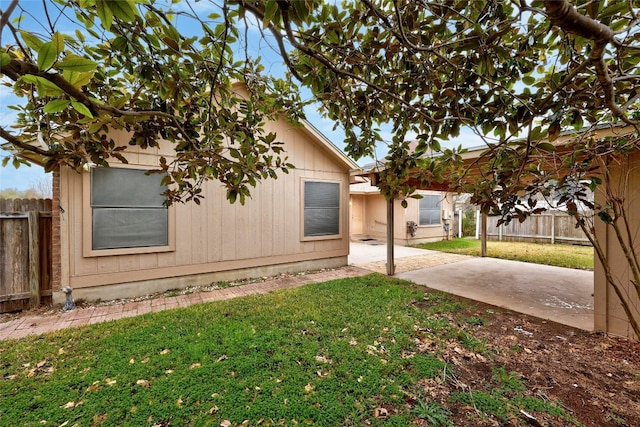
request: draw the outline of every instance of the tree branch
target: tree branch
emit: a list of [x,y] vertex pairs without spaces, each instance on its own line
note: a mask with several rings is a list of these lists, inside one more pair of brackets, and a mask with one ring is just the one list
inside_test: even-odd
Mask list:
[[19,2],[19,0],[12,0],[7,9],[3,12],[0,11],[0,34],[1,34],[8,22],[12,13],[17,6]]
[[593,47],[588,59],[594,66],[598,80],[603,90],[605,103],[614,115],[626,123],[632,125],[638,125],[640,122],[629,119],[615,101],[615,89],[604,58],[605,50],[607,44],[616,42],[614,31],[609,27],[587,16],[581,14],[570,4],[565,0],[561,1],[555,0],[545,0],[544,3],[548,18],[552,23],[568,33],[576,34],[593,42]]
[[11,144],[24,150],[26,150],[42,156],[48,157],[52,155],[52,152],[40,148],[26,143],[10,133],[5,130],[4,128],[0,127],[0,137],[2,138]]
[[[299,42],[294,34],[289,22],[287,10],[282,9],[283,25],[287,36],[287,40],[291,43],[293,47],[299,50],[319,62],[337,75],[348,77],[369,87],[393,99],[430,123],[435,124],[443,121],[435,119],[395,94],[378,85],[350,72],[337,67],[327,58],[320,53],[309,47]],[[244,7],[263,21],[264,15],[262,11],[253,4],[243,3]],[[269,26],[273,25],[270,22]]]

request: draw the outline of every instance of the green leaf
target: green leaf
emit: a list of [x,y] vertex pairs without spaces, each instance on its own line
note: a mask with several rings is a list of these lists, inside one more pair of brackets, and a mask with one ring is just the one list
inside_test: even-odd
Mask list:
[[45,43],[38,38],[38,37],[31,33],[24,31],[20,31],[20,35],[21,35],[23,40],[28,47],[35,51],[39,51],[42,46]]
[[80,88],[89,84],[94,75],[94,72],[80,72],[65,70],[63,73],[64,78],[72,85],[77,88]]
[[74,109],[81,114],[82,114],[87,117],[93,118],[93,116],[87,106],[81,103],[76,101],[72,101],[71,104]]
[[603,10],[598,18],[601,20],[605,19],[603,18],[608,18],[621,12],[629,8],[626,2],[612,2],[614,3],[607,7]]
[[67,55],[64,59],[58,63],[57,67],[63,70],[67,70],[79,72],[83,72],[92,71],[97,68],[97,63],[83,57],[76,55]]
[[265,6],[265,11],[263,21],[263,26],[266,28],[275,15],[278,9],[278,8],[277,4],[275,0],[268,0]]
[[604,222],[607,224],[609,224],[613,223],[613,219],[609,213],[605,211],[602,211],[598,213],[599,218]]
[[523,83],[530,86],[534,84],[536,80],[533,76],[525,76],[523,79]]
[[64,51],[64,46],[65,46],[64,42],[65,36],[61,33],[57,31],[53,34],[52,41],[56,51],[56,55],[58,55]]
[[39,70],[45,71],[49,69],[53,65],[56,60],[57,56],[55,45],[51,42],[46,42],[48,43],[44,43],[38,52],[38,58],[37,63]]
[[56,99],[58,100],[53,100],[49,102],[45,105],[43,109],[45,113],[57,113],[62,111],[67,108],[71,101],[62,99]]
[[41,96],[52,96],[61,95],[64,93],[57,85],[42,77],[28,74],[21,77],[22,80],[27,83],[37,85],[38,91]]
[[125,22],[132,22],[135,20],[137,13],[134,3],[130,0],[112,0],[107,2],[114,16]]
[[103,29],[109,30],[113,23],[113,14],[110,8],[108,0],[96,0],[96,10],[97,14],[101,21]]
[[551,152],[555,151],[556,147],[553,144],[549,143],[542,142],[536,145],[537,149],[540,150],[544,151]]
[[85,37],[81,30],[76,29],[75,32],[77,38],[82,44],[85,40]]
[[5,66],[11,63],[11,56],[7,53],[3,52],[1,53],[0,54],[0,66]]

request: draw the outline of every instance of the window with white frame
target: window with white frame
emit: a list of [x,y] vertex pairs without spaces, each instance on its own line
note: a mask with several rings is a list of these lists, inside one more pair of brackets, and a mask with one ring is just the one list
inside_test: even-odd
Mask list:
[[304,237],[308,238],[340,235],[340,184],[335,182],[311,181],[304,181]]
[[441,225],[441,196],[437,195],[423,195],[423,199],[419,199],[419,225]]
[[90,202],[92,217],[92,249],[97,250],[167,246],[169,242],[169,220],[168,209],[164,204],[165,198],[161,195],[167,188],[161,184],[163,174],[146,174],[146,170],[111,167],[99,167],[91,170],[91,192]]

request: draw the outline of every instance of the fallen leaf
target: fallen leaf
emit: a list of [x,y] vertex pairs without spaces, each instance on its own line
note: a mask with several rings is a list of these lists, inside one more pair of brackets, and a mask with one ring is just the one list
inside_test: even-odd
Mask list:
[[212,415],[218,412],[219,410],[220,409],[216,406],[215,406],[211,408],[210,407],[209,413]]
[[182,405],[183,401],[181,398],[182,397],[179,397],[176,402],[177,406],[181,407],[180,406]]
[[116,384],[117,381],[116,380],[112,380],[109,378],[108,377],[105,381],[107,385],[111,386]]
[[227,356],[225,355],[223,355],[219,357],[216,361],[216,362],[220,362],[227,359]]
[[224,420],[220,423],[220,427],[230,427],[232,425],[230,421],[228,420]]
[[384,418],[388,416],[388,410],[384,408],[380,407],[379,407],[375,409],[373,414],[375,418]]
[[71,409],[75,407],[75,402],[69,401],[64,405],[60,406],[61,408],[66,409]]
[[192,369],[201,367],[201,363],[198,362],[191,364],[189,369]]
[[99,387],[99,382],[101,381],[96,381],[93,383],[87,389],[88,393],[89,392],[97,390]]
[[326,356],[322,355],[316,355],[315,357],[316,361],[324,363],[332,363],[332,360],[327,358]]
[[146,387],[144,388],[149,388],[150,386],[149,380],[141,379],[136,381],[136,385],[140,385]]
[[134,364],[135,362],[135,361],[132,357],[129,362],[129,364]]
[[306,392],[309,392],[313,390],[313,386],[309,383],[304,387],[306,388],[304,388]]
[[150,358],[148,357],[144,359],[140,362],[144,364],[145,364],[149,362],[150,360]]
[[165,349],[161,351],[160,354],[163,355],[167,354],[171,351],[169,349]]
[[166,374],[170,374],[174,372],[174,370],[170,369],[166,370],[165,371]]
[[64,348],[60,348],[58,351],[58,354],[61,355],[65,353],[65,352]]
[[532,350],[528,349],[529,348],[524,348],[524,351],[529,354],[532,354],[533,353]]

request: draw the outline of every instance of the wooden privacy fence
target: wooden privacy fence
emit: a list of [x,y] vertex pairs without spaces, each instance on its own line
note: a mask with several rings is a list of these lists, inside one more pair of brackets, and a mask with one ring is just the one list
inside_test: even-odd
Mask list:
[[590,245],[589,241],[581,229],[575,227],[575,219],[564,212],[549,212],[528,217],[525,221],[521,223],[516,219],[512,220],[509,224],[503,224],[497,228],[498,217],[488,217],[487,226],[487,237],[493,239],[512,241],[521,241],[555,243],[565,243]]
[[0,199],[0,312],[16,311],[34,307],[43,304],[51,303],[52,289],[51,283],[52,251],[52,224],[51,199]]

